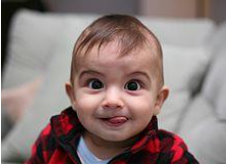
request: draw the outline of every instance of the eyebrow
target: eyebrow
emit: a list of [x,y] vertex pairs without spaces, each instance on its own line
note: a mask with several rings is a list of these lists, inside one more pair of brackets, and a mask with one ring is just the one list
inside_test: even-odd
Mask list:
[[80,73],[79,78],[80,78],[87,74],[94,75],[98,75],[105,76],[103,74],[97,71],[91,70],[85,70]]
[[128,75],[128,76],[132,76],[136,75],[141,76],[141,75],[145,77],[146,79],[150,81],[151,80],[147,73],[139,71],[135,71],[137,72],[134,72]]

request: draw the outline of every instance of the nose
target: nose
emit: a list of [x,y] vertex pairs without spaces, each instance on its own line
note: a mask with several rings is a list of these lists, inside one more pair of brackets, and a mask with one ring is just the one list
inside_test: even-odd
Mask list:
[[110,88],[106,91],[104,99],[102,103],[103,110],[104,109],[122,109],[124,105],[123,101],[122,100],[122,96],[120,90],[119,90],[116,88]]

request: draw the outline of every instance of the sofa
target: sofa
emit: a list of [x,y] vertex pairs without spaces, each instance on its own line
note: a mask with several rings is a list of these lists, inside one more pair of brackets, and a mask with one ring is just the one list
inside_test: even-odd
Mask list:
[[[71,57],[74,43],[82,30],[94,20],[100,16],[95,14],[70,14],[42,13],[35,11],[23,9],[16,13],[11,24],[9,42],[7,49],[7,59],[4,70],[2,74],[2,125],[2,143],[1,147],[2,163],[23,163],[30,155],[31,151],[31,147],[42,129],[48,122],[51,116],[56,115],[71,104],[66,95],[64,85],[69,79]],[[225,80],[226,52],[226,27],[225,22],[217,25],[212,20],[206,19],[188,19],[164,18],[137,16],[144,24],[156,34],[162,45],[164,60],[164,69],[165,83],[170,89],[170,94],[158,117],[159,123],[159,127],[179,134],[187,143],[189,149],[201,163],[212,164],[224,164],[226,160],[226,151],[225,147],[226,139],[226,111],[225,96],[226,84]]]

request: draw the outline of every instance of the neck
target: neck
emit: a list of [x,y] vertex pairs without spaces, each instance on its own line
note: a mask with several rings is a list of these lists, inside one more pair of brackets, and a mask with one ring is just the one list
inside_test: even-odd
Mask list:
[[117,155],[123,152],[127,149],[130,148],[135,141],[136,138],[132,138],[126,141],[118,141],[120,142],[114,141],[108,141],[101,138],[95,135],[90,133],[91,132],[85,132],[83,136],[86,144],[91,152],[97,157],[101,159],[108,159],[112,158]]

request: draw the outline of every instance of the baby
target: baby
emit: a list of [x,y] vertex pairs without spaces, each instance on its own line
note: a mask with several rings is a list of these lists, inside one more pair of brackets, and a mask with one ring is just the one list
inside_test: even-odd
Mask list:
[[169,90],[164,84],[162,51],[160,43],[153,33],[137,19],[131,16],[123,15],[108,15],[98,19],[85,29],[78,39],[74,48],[71,66],[71,73],[70,82],[66,83],[66,91],[71,102],[71,107],[67,108],[59,115],[52,117],[50,123],[42,132],[33,147],[31,157],[26,163],[42,163],[55,164],[59,163],[92,164],[178,164],[198,163],[192,154],[188,152],[187,147],[181,138],[172,133],[158,129],[156,115],[158,115],[164,102],[168,96]]

